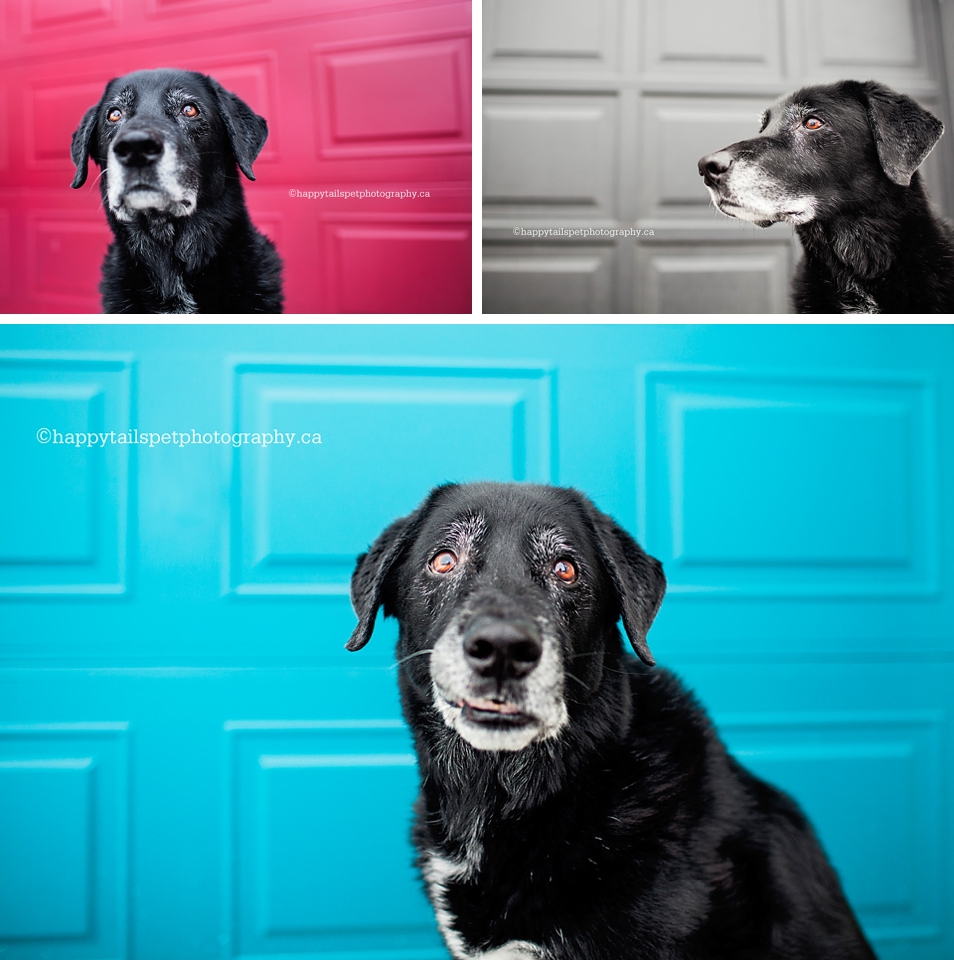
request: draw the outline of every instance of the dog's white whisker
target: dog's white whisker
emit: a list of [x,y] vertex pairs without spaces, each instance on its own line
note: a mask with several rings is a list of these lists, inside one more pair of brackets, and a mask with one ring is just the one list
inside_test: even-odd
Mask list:
[[575,681],[585,688],[586,686],[586,682],[567,670],[564,670],[564,676]]
[[429,656],[433,655],[433,650],[427,649],[412,653],[395,661],[394,663],[390,665],[389,669],[394,669],[409,661],[418,657]]

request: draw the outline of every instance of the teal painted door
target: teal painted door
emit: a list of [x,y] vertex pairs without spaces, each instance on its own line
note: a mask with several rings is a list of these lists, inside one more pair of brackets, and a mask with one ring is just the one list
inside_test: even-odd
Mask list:
[[809,811],[882,960],[948,960],[954,953],[954,729],[954,334],[951,327],[587,326],[96,326],[0,327],[0,957],[14,960],[313,958],[324,960],[435,960],[446,957],[413,871],[407,833],[417,773],[396,698],[396,671],[387,635],[357,655],[342,650],[354,623],[346,593],[352,562],[389,520],[410,510],[434,483],[484,477],[577,485],[665,562],[671,588],[650,638],[656,657],[691,683],[744,763],[793,792]]

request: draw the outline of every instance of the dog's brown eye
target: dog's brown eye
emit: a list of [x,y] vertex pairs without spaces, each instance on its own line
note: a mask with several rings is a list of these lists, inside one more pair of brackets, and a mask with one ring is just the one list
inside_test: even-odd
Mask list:
[[808,130],[815,130],[819,129],[824,125],[823,121],[815,117],[811,117],[805,120],[804,125]]
[[107,115],[107,118],[110,123],[114,123],[119,121],[123,115],[122,111],[118,108],[112,108]]
[[577,578],[577,571],[573,563],[566,559],[560,559],[555,562],[552,569],[555,576],[564,583],[573,583]]
[[452,551],[444,550],[435,555],[430,562],[429,566],[432,571],[439,574],[445,574],[451,571],[457,564],[458,558]]
[[186,103],[181,110],[182,114],[188,118],[195,118],[198,114],[198,109],[193,103]]

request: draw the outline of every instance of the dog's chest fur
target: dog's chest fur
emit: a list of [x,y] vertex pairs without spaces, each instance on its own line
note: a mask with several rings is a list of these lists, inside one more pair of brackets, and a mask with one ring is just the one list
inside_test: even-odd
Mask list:
[[452,892],[460,893],[464,886],[478,881],[484,852],[479,842],[475,841],[460,859],[452,859],[435,850],[422,854],[421,865],[429,897],[434,908],[440,931],[455,960],[555,960],[554,956],[539,944],[524,940],[511,939],[496,947],[482,950],[470,944],[461,930],[461,918],[452,905]]
[[793,299],[798,312],[860,314],[954,311],[954,237],[948,225],[933,214],[916,172],[904,201],[918,215],[906,214],[886,202],[879,215],[855,219],[839,218],[795,227],[806,254],[793,280]]
[[[632,939],[625,932],[632,919],[645,916],[649,907],[642,901],[649,888],[627,876],[639,856],[633,852],[640,833],[637,824],[652,802],[623,786],[628,777],[599,767],[605,762],[615,766],[609,753],[594,765],[551,749],[540,749],[532,758],[509,754],[497,759],[488,754],[463,752],[448,730],[426,746],[420,758],[427,771],[416,808],[415,841],[424,882],[442,934],[454,960],[576,960],[596,954],[580,952],[579,938],[592,923],[598,926],[606,957]],[[624,883],[631,889],[627,922],[613,917],[613,884]],[[625,812],[614,807],[622,789],[634,802]],[[626,955],[633,960],[645,956],[630,943]],[[684,916],[688,920],[695,911],[689,907]]]
[[500,946],[487,950],[478,949],[471,946],[460,931],[460,919],[451,906],[448,894],[453,885],[474,880],[480,872],[480,862],[483,852],[477,842],[462,859],[454,860],[446,857],[434,850],[423,855],[421,859],[422,871],[430,900],[434,908],[440,931],[455,960],[551,960],[552,956],[539,945],[525,940],[509,940]]

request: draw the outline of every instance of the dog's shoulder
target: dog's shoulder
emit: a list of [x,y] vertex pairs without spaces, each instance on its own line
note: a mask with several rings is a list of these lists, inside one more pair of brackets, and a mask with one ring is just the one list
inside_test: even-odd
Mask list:
[[[223,252],[209,268],[201,274],[201,279],[193,285],[196,290],[196,298],[200,312],[275,313],[282,312],[283,304],[282,279],[282,262],[272,241],[257,230],[246,215],[233,229]],[[255,270],[249,270],[248,264],[255,264]]]
[[711,723],[707,714],[692,690],[677,674],[667,668],[647,666],[632,656],[626,655],[623,661],[634,706],[634,720],[629,736],[638,736],[649,727],[658,728],[662,731],[672,732],[670,728],[689,730],[703,733],[711,729]]
[[926,313],[954,311],[954,231],[951,224],[936,213],[921,185],[919,176],[916,172],[907,193],[902,193],[900,203],[903,214],[882,222],[873,214],[860,219],[855,223],[815,223],[797,228],[805,253],[794,271],[791,289],[793,307],[797,313],[818,314],[830,313],[857,314],[908,312]]
[[[626,662],[630,699],[628,728],[617,742],[625,756],[616,766],[622,793],[639,804],[645,812],[665,817],[679,806],[682,816],[706,816],[710,812],[708,799],[716,790],[724,792],[727,784],[738,783],[734,768],[727,764],[727,752],[708,713],[701,705],[694,692],[674,673],[664,668],[646,666],[627,656]],[[669,803],[676,797],[680,798],[679,805]],[[728,792],[738,792],[738,786]]]
[[772,831],[776,820],[800,829],[808,829],[808,822],[798,806],[788,795],[756,776],[738,762],[726,746],[710,716],[691,689],[675,673],[663,668],[649,668],[628,657],[627,670],[632,701],[632,720],[623,741],[629,755],[628,770],[639,790],[674,796],[678,787],[680,817],[713,817],[740,834]]

